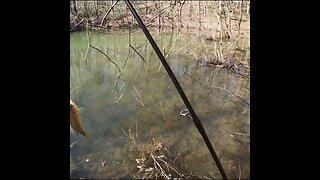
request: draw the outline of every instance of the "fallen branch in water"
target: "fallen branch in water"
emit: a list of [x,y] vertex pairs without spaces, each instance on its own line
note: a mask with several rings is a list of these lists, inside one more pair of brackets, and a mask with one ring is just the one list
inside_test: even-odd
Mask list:
[[123,76],[122,72],[119,67],[109,56],[99,49],[95,47],[90,44],[90,47],[96,50],[101,53],[106,57],[107,57],[107,59],[115,65],[122,76]]
[[143,107],[145,106],[141,97],[138,91],[132,82],[132,85],[137,94],[139,98],[137,98],[135,94],[132,92],[132,93],[137,101],[141,104],[142,108]]

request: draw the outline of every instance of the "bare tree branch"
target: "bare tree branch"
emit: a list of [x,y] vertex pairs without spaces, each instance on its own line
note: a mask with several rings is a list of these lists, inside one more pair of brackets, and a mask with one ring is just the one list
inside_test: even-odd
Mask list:
[[101,21],[101,24],[98,26],[102,26],[104,22],[104,21],[109,13],[110,13],[113,8],[119,1],[120,0],[116,0],[118,1],[114,2],[105,15]]
[[103,55],[107,57],[107,59],[115,65],[122,76],[123,76],[122,72],[117,64],[113,61],[112,61],[110,57],[108,57],[108,55],[104,53],[104,52],[99,49],[95,47],[90,44],[90,47],[94,49],[103,54]]

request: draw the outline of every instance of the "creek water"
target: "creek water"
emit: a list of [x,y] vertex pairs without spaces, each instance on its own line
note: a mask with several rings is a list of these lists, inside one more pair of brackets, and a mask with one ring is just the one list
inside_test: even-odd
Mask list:
[[[76,134],[70,128],[70,178],[91,178],[95,179],[118,178],[137,178],[140,170],[138,160],[148,147],[150,152],[160,143],[165,150],[166,162],[181,175],[194,175],[198,177],[219,178],[220,174],[202,138],[190,117],[180,115],[180,111],[186,108],[183,102],[168,75],[142,32],[136,31],[129,36],[127,32],[94,33],[76,32],[70,34],[70,98],[80,107],[83,127],[91,136],[87,138]],[[195,111],[202,123],[210,140],[213,145],[228,176],[232,178],[250,178],[250,108],[244,101],[250,102],[249,79],[233,73],[223,68],[203,67],[187,49],[193,45],[188,39],[179,37],[174,32],[164,33],[151,32],[191,103]],[[89,41],[91,45],[103,51],[114,63],[101,53],[87,45]],[[137,52],[129,47],[129,37],[132,45]],[[163,168],[169,170],[168,166]]]

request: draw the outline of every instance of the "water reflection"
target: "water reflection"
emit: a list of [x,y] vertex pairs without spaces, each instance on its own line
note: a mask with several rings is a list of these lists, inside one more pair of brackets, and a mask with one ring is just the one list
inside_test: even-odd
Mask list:
[[[89,139],[70,133],[70,144],[74,143],[70,150],[70,178],[137,178],[137,173],[139,169],[135,160],[140,157],[131,140],[145,148],[159,143],[166,147],[172,167],[181,174],[187,175],[191,173],[200,177],[221,177],[201,137],[191,119],[180,115],[180,111],[186,108],[175,88],[143,34],[137,32],[132,35],[131,42],[144,59],[144,60],[128,47],[128,36],[122,33],[108,34],[91,34],[90,41],[92,45],[101,49],[121,68],[122,76],[114,64],[110,63],[105,56],[91,48],[88,49],[86,33],[71,33],[70,87],[71,97],[82,109],[83,126],[92,135]],[[191,56],[178,53],[172,53],[167,60],[195,110],[219,156],[228,176],[237,178],[240,170],[243,178],[249,178],[249,148],[250,140],[249,117],[249,106],[243,101],[249,101],[248,79],[219,68],[205,68]],[[167,40],[164,35],[159,47],[169,47],[175,34],[169,34]],[[177,41],[177,47],[181,48],[186,43]]]

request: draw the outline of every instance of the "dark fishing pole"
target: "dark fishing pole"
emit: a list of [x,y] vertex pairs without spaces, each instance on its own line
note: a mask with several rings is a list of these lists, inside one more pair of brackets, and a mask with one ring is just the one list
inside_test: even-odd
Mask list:
[[223,179],[227,179],[227,178],[226,174],[212,145],[205,131],[201,122],[198,118],[190,103],[183,90],[171,69],[160,50],[142,21],[129,0],[124,0],[130,10],[139,24],[147,38],[152,46],[164,67],[175,86],[177,90],[185,104],[191,115],[194,123],[200,133],[206,144],[216,164]]

